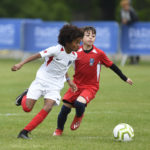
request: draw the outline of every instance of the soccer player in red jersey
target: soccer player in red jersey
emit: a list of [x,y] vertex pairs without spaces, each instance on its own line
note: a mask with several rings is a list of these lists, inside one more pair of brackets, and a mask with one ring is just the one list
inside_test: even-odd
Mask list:
[[53,134],[54,136],[58,136],[62,135],[64,128],[65,123],[67,119],[68,114],[71,112],[71,108],[75,108],[76,110],[76,114],[72,123],[70,127],[72,129],[70,130],[75,130],[79,127],[82,120],[85,109],[85,108],[90,101],[94,98],[99,88],[99,84],[101,67],[103,65],[110,68],[111,69],[124,81],[131,85],[133,84],[132,80],[126,77],[118,67],[110,60],[109,59],[103,51],[95,47],[93,44],[95,40],[96,36],[96,29],[90,26],[88,26],[83,28],[84,31],[83,44],[79,49],[77,52],[78,56],[76,60],[75,61],[75,72],[73,82],[76,84],[77,88],[76,92],[73,92],[70,87],[67,92],[65,94],[63,98],[63,105],[60,112],[58,116],[57,124],[57,128]]

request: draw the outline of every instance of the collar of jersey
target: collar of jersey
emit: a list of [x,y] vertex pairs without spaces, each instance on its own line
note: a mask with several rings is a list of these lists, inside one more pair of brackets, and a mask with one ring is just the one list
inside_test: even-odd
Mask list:
[[89,50],[84,50],[82,46],[82,48],[85,53],[90,53],[93,49],[93,45],[92,48]]

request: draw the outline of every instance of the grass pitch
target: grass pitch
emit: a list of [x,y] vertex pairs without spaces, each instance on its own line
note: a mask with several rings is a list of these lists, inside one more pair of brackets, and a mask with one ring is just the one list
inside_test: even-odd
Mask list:
[[[37,127],[31,134],[32,140],[25,140],[16,138],[20,130],[40,111],[43,106],[43,99],[39,99],[31,113],[27,113],[23,112],[21,107],[16,107],[14,103],[15,99],[23,90],[27,88],[35,77],[36,72],[42,62],[40,61],[31,62],[27,64],[20,70],[16,72],[11,72],[10,67],[19,61],[15,60],[1,59],[0,64],[1,71],[0,72],[0,135],[0,150],[149,150],[150,148],[150,77],[150,62],[140,62],[140,64],[136,66],[127,65],[124,67],[120,67],[125,74],[133,80],[134,84],[135,85],[131,86],[122,81],[118,76],[109,69],[102,67],[101,75],[100,88],[95,99],[90,103],[86,109],[85,116],[78,131],[70,131],[70,125],[73,119],[75,112],[73,109],[69,116],[65,128],[63,136],[59,137],[53,137],[52,134],[56,127],[57,117],[61,107],[62,101],[59,107],[54,107],[52,111],[44,121],[44,122]],[[112,134],[113,128],[119,123],[127,123],[131,125],[135,132],[135,137],[133,141],[124,143],[122,142],[115,142]],[[61,93],[62,97],[68,87],[66,83],[65,86]],[[72,69],[69,70],[70,74],[73,73]]]

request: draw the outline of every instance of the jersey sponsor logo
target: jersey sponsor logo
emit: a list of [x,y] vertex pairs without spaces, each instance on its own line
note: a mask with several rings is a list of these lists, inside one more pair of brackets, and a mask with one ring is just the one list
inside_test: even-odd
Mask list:
[[93,66],[94,62],[94,58],[90,58],[90,66]]
[[62,59],[56,58],[57,61],[60,61]]

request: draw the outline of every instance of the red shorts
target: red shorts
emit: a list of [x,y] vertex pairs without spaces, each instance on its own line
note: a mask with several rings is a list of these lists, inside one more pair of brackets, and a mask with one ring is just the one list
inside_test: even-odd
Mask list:
[[84,97],[87,102],[87,104],[93,99],[94,99],[97,92],[97,91],[90,88],[78,88],[78,89],[75,93],[71,91],[71,88],[69,88],[67,92],[65,94],[63,98],[63,101],[70,104],[73,104],[78,97],[80,96]]

